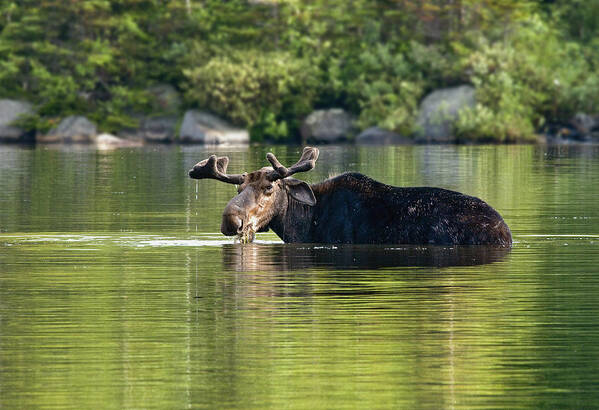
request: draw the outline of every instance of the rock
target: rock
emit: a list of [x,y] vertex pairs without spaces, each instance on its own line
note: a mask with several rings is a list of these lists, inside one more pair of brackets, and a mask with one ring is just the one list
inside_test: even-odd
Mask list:
[[134,117],[139,125],[135,128],[124,128],[117,131],[117,137],[127,140],[139,141],[141,140],[152,143],[172,143],[175,139],[177,126],[179,119],[175,116],[149,116],[135,115]]
[[129,127],[118,130],[116,133],[118,137],[130,140],[145,140],[146,142],[163,143],[170,143],[175,141],[177,127],[179,123],[182,105],[182,99],[180,93],[172,86],[168,84],[157,84],[144,90],[148,99],[148,106],[149,110],[146,112],[139,112],[129,108],[127,113],[134,121],[138,123],[137,127]]
[[147,117],[142,120],[140,129],[138,133],[143,137],[143,139],[149,142],[157,142],[164,143],[173,142],[176,134],[176,129],[178,121],[178,118],[174,116],[161,116],[157,117]]
[[359,144],[387,145],[400,144],[412,144],[413,140],[409,138],[388,130],[383,129],[378,127],[370,127],[359,134],[356,138],[356,143]]
[[577,132],[579,139],[585,140],[590,139],[594,131],[599,131],[599,118],[597,118],[585,113],[578,113],[571,119],[570,124]]
[[541,131],[545,138],[547,143],[554,144],[562,144],[586,142],[594,140],[594,136],[597,130],[591,126],[590,122],[583,122],[587,120],[580,116],[578,119],[578,124],[575,117],[569,123],[555,122],[550,122],[545,125]]
[[140,127],[137,133],[146,141],[150,142],[169,143],[175,140],[177,126],[179,121],[179,117],[182,104],[181,97],[177,90],[172,86],[168,84],[159,84],[146,89],[151,97],[151,115],[140,115]]
[[43,143],[90,143],[94,141],[97,131],[96,125],[83,116],[68,116],[61,121],[58,126],[49,131],[46,135],[37,135],[37,141]]
[[249,142],[249,134],[247,130],[235,128],[230,124],[223,120],[211,114],[205,112],[194,110],[188,110],[185,114],[179,133],[180,142],[189,143],[218,144],[245,144]]
[[351,115],[342,109],[334,108],[325,110],[317,110],[313,112],[305,118],[301,126],[301,134],[304,141],[308,140],[313,141],[330,143],[349,139],[354,132],[354,121]]
[[454,142],[455,138],[453,134],[453,126],[458,117],[460,110],[469,107],[474,107],[475,103],[475,89],[469,85],[463,85],[461,86],[437,90],[431,93],[424,98],[420,105],[419,115],[416,122],[417,129],[416,134],[416,142],[435,142],[439,143],[450,142]]
[[0,140],[15,142],[19,142],[26,141],[32,134],[17,126],[13,125],[14,122],[24,115],[33,114],[33,109],[30,103],[23,101],[4,99],[0,99]]
[[98,135],[95,139],[95,143],[98,149],[104,149],[102,150],[111,149],[129,147],[138,147],[142,145],[141,141],[132,141],[120,138],[110,134],[105,133]]

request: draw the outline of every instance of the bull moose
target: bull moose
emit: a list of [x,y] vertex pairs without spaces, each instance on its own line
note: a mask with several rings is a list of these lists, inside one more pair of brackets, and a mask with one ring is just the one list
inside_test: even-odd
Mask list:
[[510,247],[512,242],[510,229],[496,210],[480,199],[457,192],[434,187],[397,187],[384,184],[359,173],[349,172],[312,185],[291,177],[295,173],[308,171],[314,168],[319,152],[317,148],[305,147],[299,161],[289,168],[284,167],[271,152],[265,156],[273,167],[264,167],[251,173],[227,174],[228,157],[218,157],[214,155],[196,164],[189,172],[190,177],[196,179],[210,178],[238,186],[238,194],[227,203],[222,216],[221,231],[226,236],[238,236],[242,242],[252,242],[256,232],[264,232],[271,228],[284,242],[316,243],[390,244],[433,245],[492,245]]

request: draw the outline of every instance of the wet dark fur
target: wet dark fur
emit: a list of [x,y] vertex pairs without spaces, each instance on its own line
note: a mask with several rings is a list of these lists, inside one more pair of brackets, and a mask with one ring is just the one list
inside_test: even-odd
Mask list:
[[510,246],[512,242],[510,229],[497,212],[482,200],[456,192],[439,188],[423,187],[404,188],[385,185],[359,173],[346,173],[311,186],[317,200],[316,206],[303,205],[288,197],[287,208],[272,219],[269,226],[286,242],[378,244],[489,245]]

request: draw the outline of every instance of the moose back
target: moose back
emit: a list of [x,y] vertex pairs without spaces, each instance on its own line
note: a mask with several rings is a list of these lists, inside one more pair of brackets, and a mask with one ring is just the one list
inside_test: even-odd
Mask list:
[[285,242],[318,243],[443,245],[484,245],[511,246],[512,240],[510,229],[497,211],[480,199],[457,192],[434,187],[397,187],[384,184],[359,173],[349,172],[312,185],[291,177],[295,173],[308,171],[314,168],[319,152],[317,148],[305,147],[298,163],[288,168],[284,167],[271,152],[266,156],[271,165],[250,173],[238,174],[226,174],[229,158],[212,156],[196,164],[189,172],[190,177],[196,179],[211,178],[238,186],[238,194],[230,200],[223,211],[221,231],[226,236],[238,236],[242,242],[252,242],[256,232],[263,232],[271,229]]

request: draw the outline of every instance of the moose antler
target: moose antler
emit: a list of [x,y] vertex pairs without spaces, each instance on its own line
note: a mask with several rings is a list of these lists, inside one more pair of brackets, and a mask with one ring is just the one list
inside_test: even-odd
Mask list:
[[227,175],[226,171],[229,161],[229,157],[218,157],[215,155],[211,155],[210,157],[196,164],[189,172],[189,176],[194,179],[215,179],[227,183],[241,185],[244,180],[244,175],[237,174]]
[[268,176],[271,181],[288,177],[298,172],[305,172],[314,168],[316,160],[318,159],[319,153],[318,148],[306,147],[303,150],[301,157],[298,162],[289,168],[283,166],[272,153],[268,153],[266,157],[271,164],[272,164],[273,170]]

